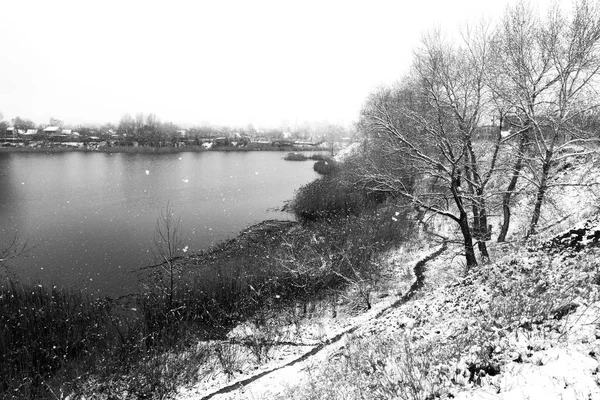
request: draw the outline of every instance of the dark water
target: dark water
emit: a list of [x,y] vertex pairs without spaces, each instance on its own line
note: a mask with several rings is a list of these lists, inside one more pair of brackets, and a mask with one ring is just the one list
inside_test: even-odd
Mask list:
[[10,264],[17,276],[24,280],[38,280],[45,284],[76,286],[104,295],[119,295],[128,293],[136,288],[138,276],[131,271],[154,262],[152,243],[158,216],[169,202],[174,214],[181,217],[181,227],[184,232],[184,242],[191,252],[204,249],[215,243],[231,237],[249,225],[267,219],[289,219],[290,215],[273,210],[292,197],[298,187],[316,178],[311,162],[288,162],[283,160],[284,153],[272,152],[222,153],[216,152],[168,154],[155,155],[118,153],[114,154],[73,152],[58,154],[0,154],[0,245],[7,243],[17,234],[21,240],[27,240],[32,249],[24,256]]

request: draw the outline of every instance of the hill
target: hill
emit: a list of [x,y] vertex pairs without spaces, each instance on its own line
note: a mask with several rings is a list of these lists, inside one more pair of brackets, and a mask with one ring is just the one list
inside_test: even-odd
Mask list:
[[[510,243],[489,243],[492,261],[467,270],[462,262],[460,245],[453,241],[453,230],[438,221],[431,224],[445,239],[422,232],[418,238],[388,253],[385,258],[386,283],[373,292],[373,308],[356,311],[351,303],[338,302],[341,306],[335,317],[326,309],[314,309],[314,316],[295,326],[288,344],[274,347],[269,361],[257,369],[242,371],[235,376],[218,373],[204,383],[180,391],[178,399],[380,399],[384,398],[415,399],[453,398],[458,399],[589,399],[600,398],[600,381],[597,374],[600,369],[600,222],[593,188],[597,181],[596,158],[586,157],[560,167],[564,184],[553,197],[554,208],[549,207],[540,233],[524,243],[515,232]],[[516,225],[523,224],[528,204],[521,198],[516,208]]]

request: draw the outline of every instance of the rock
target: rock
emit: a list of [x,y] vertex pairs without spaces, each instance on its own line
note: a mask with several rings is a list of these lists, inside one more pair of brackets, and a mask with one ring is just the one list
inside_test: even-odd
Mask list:
[[559,320],[560,320],[567,315],[575,311],[579,306],[578,304],[572,302],[567,304],[566,304],[559,307],[553,310],[552,309],[551,315],[552,314],[554,319]]
[[563,253],[567,251],[578,251],[591,244],[598,244],[600,241],[600,217],[597,216],[593,218],[586,220],[570,229],[556,236],[552,239],[546,242],[541,245],[541,250],[544,250],[556,253],[557,252]]
[[518,352],[511,352],[509,355],[509,359],[514,362],[518,363],[522,363],[523,361],[521,354]]

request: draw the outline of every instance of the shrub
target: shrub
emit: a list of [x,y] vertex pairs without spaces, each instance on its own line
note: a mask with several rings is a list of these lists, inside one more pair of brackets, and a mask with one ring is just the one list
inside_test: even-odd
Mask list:
[[290,152],[292,153],[288,153],[284,158],[285,160],[290,161],[304,161],[308,159],[304,154],[300,153]]
[[335,161],[331,159],[323,159],[316,161],[313,167],[314,170],[318,173],[322,175],[328,175],[332,174],[338,170],[338,167]]
[[378,259],[379,255],[407,238],[412,228],[410,221],[402,214],[397,215],[391,210],[366,212],[359,216],[349,216],[316,224],[305,225],[306,235],[301,237],[293,237],[284,243],[276,257],[286,274],[283,278],[287,287],[300,288],[299,293],[293,294],[298,298],[313,298],[346,287],[351,287],[364,302],[366,309],[370,307],[370,288],[377,283],[381,269],[381,264]]
[[297,192],[292,202],[290,203],[289,208],[301,222],[327,220],[354,215],[358,215],[375,204],[376,202],[365,192],[355,188],[341,181],[334,175],[329,175],[316,180],[301,187]]

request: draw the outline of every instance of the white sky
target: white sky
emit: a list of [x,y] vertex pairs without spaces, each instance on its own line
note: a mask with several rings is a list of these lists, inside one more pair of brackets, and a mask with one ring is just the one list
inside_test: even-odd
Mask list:
[[124,113],[153,112],[162,120],[183,124],[196,124],[206,121],[216,124],[243,125],[251,122],[256,126],[322,120],[345,124],[355,121],[366,96],[378,86],[398,79],[409,67],[412,49],[418,44],[421,32],[439,26],[453,31],[460,23],[485,16],[499,18],[509,0],[478,0],[260,1],[137,1],[0,0],[0,111],[7,120],[18,116],[46,124],[51,116],[72,124],[117,122]]

